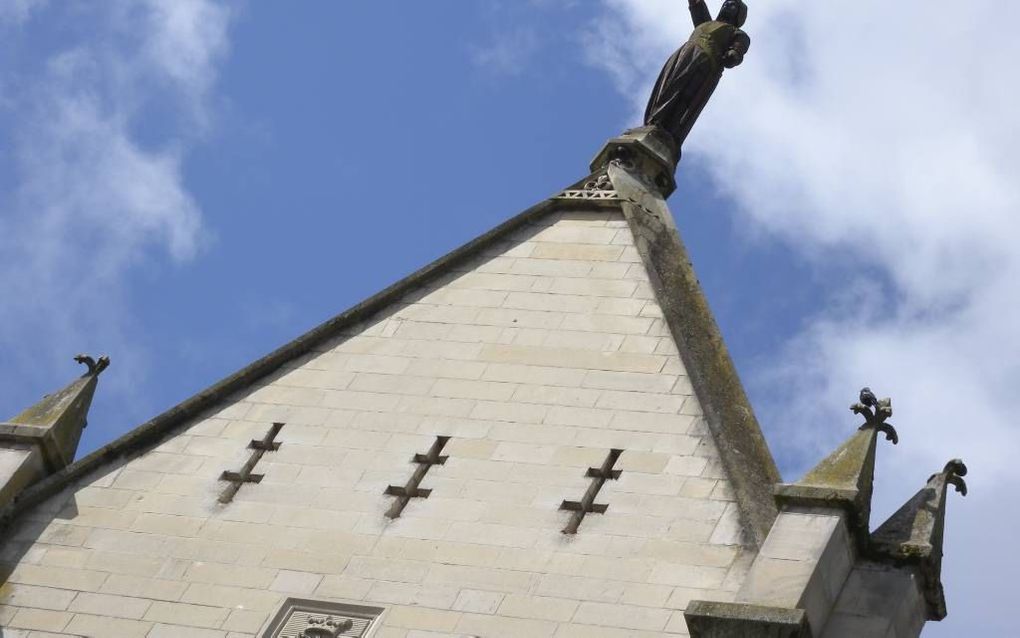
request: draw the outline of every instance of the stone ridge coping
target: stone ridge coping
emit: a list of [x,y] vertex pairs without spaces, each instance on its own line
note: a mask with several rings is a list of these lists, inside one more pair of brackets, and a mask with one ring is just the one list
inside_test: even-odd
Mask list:
[[694,600],[689,603],[684,613],[692,638],[812,638],[804,610],[753,605],[745,603],[734,603]]
[[[618,202],[556,199],[559,192],[441,257],[420,269],[241,369],[217,382],[104,446],[26,489],[0,511],[0,531],[6,530],[24,513],[77,480],[117,460],[134,457],[160,442],[185,422],[197,417],[234,393],[271,374],[287,363],[312,351],[315,347],[336,336],[346,329],[373,316],[414,289],[445,273],[448,268],[470,259],[482,250],[554,209],[563,208],[604,208],[608,204],[617,207]],[[590,176],[569,188],[581,189]]]
[[636,247],[648,271],[654,292],[704,411],[707,424],[716,443],[722,464],[732,486],[740,513],[746,543],[756,548],[763,544],[778,514],[772,491],[781,476],[772,456],[680,236],[674,228],[670,212],[661,196],[628,171],[611,165],[609,175],[623,199],[622,207],[633,234]]

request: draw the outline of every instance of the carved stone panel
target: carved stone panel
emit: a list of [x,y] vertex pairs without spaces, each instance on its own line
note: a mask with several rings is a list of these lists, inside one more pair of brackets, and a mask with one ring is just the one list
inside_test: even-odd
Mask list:
[[383,611],[383,608],[293,598],[289,598],[285,602],[264,633],[261,638],[366,638],[375,621]]

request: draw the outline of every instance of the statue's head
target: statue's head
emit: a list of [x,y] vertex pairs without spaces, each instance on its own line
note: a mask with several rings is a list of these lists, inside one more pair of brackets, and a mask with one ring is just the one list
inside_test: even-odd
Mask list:
[[724,22],[740,27],[745,23],[748,11],[747,6],[742,0],[725,0],[717,17],[717,21]]

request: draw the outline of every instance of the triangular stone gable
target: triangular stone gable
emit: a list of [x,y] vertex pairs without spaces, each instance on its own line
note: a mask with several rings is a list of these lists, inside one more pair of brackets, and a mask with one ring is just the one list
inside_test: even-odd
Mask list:
[[[514,484],[517,463],[582,468],[581,472],[565,469],[562,480],[583,491],[589,481],[582,470],[599,464],[610,448],[626,450],[619,463],[625,474],[605,490],[625,491],[632,465],[662,476],[661,495],[729,498],[713,443],[702,421],[702,411],[671,336],[666,329],[627,224],[616,211],[553,213],[522,229],[468,263],[404,297],[374,320],[347,330],[235,405],[231,412],[253,426],[243,436],[260,436],[259,428],[272,421],[287,421],[281,440],[300,435],[302,440],[273,455],[274,462],[287,463],[322,453],[320,435],[370,453],[353,453],[348,463],[324,453],[327,464],[351,467],[362,456],[373,456],[372,467],[393,466],[366,489],[373,494],[407,478],[409,455],[426,451],[433,435],[450,436],[448,465],[435,471],[436,480],[456,472],[462,447],[470,451],[467,458],[490,461],[492,479]],[[444,496],[439,489],[429,500],[416,503],[407,512],[425,508]],[[381,439],[405,441],[397,448],[380,452]]]
[[[20,560],[10,579],[15,587],[84,592],[93,606],[144,612],[116,619],[124,628],[172,623],[192,605],[200,605],[218,627],[253,633],[292,595],[383,606],[383,627],[484,635],[596,635],[639,635],[643,632],[685,633],[682,609],[691,597],[731,597],[746,570],[740,519],[719,455],[628,223],[619,206],[552,205],[492,241],[468,260],[460,260],[390,300],[357,325],[351,325],[176,431],[156,447],[73,486],[32,513],[15,534]],[[588,468],[600,468],[612,449],[623,450],[594,502],[608,509],[586,513],[575,534],[561,533],[572,514],[562,502],[580,501],[594,481]],[[405,487],[438,436],[445,437],[444,463],[431,466],[418,485],[430,496],[411,498],[397,519],[385,516],[395,498],[387,489]],[[260,482],[243,482],[225,505],[223,472],[241,473],[273,421],[286,423],[275,437],[280,449],[265,451],[249,470]],[[68,632],[88,633],[98,609],[65,612]]]

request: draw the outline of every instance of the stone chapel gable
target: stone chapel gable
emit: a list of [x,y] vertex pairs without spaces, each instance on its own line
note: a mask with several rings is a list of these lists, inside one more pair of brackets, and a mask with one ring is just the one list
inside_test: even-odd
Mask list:
[[[873,529],[870,518],[876,447],[884,439],[896,444],[891,401],[864,388],[851,408],[862,421],[846,442],[797,482],[783,484],[664,200],[674,189],[679,139],[700,111],[676,107],[693,79],[712,89],[709,75],[689,76],[693,65],[669,63],[655,94],[673,134],[654,122],[611,139],[591,164],[589,176],[85,457],[72,462],[98,378],[109,360],[80,356],[89,372],[0,426],[0,634],[5,638],[78,637],[197,638],[426,638],[449,636],[552,638],[912,638],[948,612],[940,576],[948,487],[966,494],[966,465],[953,459],[889,520]],[[721,15],[733,42],[724,60],[734,66],[748,49],[740,2],[728,0]],[[699,28],[719,27],[702,1],[690,4]],[[673,58],[707,64],[705,54],[686,45]]]
[[[939,574],[947,485],[962,487],[963,463],[952,463],[871,536],[869,518],[875,448],[880,434],[895,440],[889,401],[861,392],[862,429],[797,484],[781,482],[665,204],[672,182],[672,164],[654,129],[637,129],[611,141],[593,163],[591,176],[76,462],[24,463],[8,478],[0,523],[4,531],[0,624],[7,636],[192,636],[208,638],[346,636],[385,638],[444,636],[648,637],[653,636],[917,636],[925,621],[946,615]],[[71,458],[101,366],[91,362],[86,376],[6,425],[3,453],[17,459],[46,458],[47,440],[65,441],[63,459]]]

